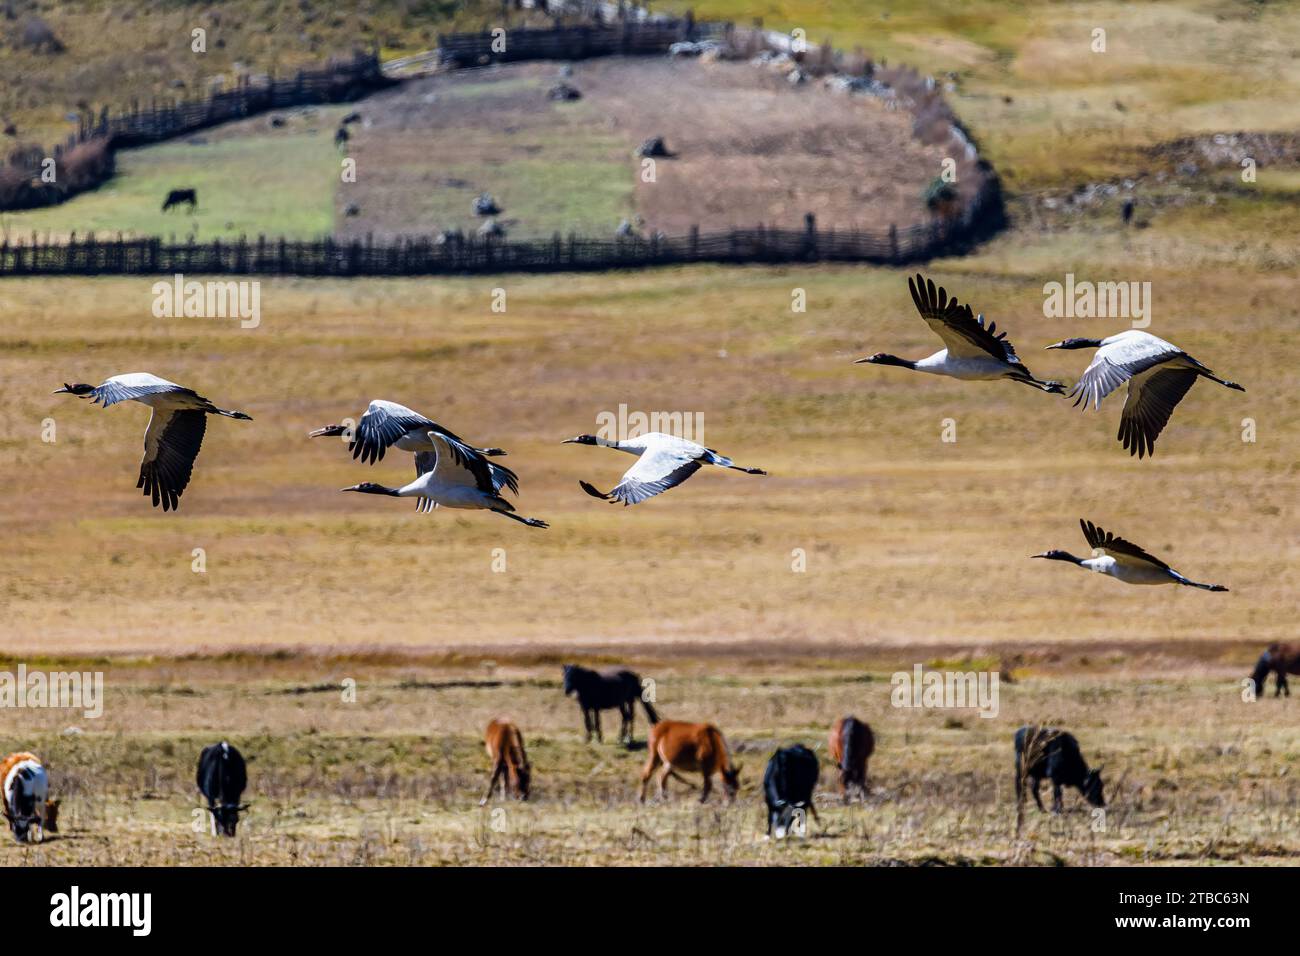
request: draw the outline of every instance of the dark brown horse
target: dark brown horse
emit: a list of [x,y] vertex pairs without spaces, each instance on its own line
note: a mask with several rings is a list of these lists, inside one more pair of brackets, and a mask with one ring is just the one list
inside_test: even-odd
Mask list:
[[1275,697],[1283,694],[1290,695],[1286,674],[1300,674],[1300,645],[1281,643],[1274,643],[1267,648],[1258,660],[1251,678],[1254,684],[1256,698],[1263,696],[1267,677],[1271,671],[1276,677]]
[[590,740],[593,730],[598,741],[602,741],[599,714],[600,710],[618,708],[622,718],[619,738],[631,745],[633,738],[634,707],[637,700],[641,701],[649,721],[654,726],[660,719],[654,707],[643,695],[640,677],[634,672],[624,669],[597,671],[575,665],[565,665],[563,671],[563,690],[565,695],[576,694],[583,715],[586,740]]
[[850,715],[842,718],[832,727],[829,737],[829,753],[839,769],[840,790],[845,804],[849,801],[851,789],[857,789],[864,798],[867,794],[867,777],[868,761],[874,750],[874,737],[869,725]]

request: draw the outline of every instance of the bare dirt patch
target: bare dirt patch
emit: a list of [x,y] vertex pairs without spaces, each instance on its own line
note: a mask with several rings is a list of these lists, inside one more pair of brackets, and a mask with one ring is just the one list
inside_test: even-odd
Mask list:
[[[344,235],[395,235],[477,227],[470,203],[479,192],[491,192],[504,208],[501,219],[513,235],[612,234],[622,218],[640,214],[647,229],[680,235],[696,224],[705,231],[764,224],[797,229],[808,211],[823,225],[834,228],[905,226],[928,219],[922,191],[938,172],[943,151],[912,139],[910,118],[870,98],[836,95],[813,82],[792,86],[784,77],[748,64],[614,57],[575,64],[564,78],[559,63],[526,63],[463,71],[413,82],[363,103],[366,123],[353,138],[359,181],[340,190],[338,232]],[[656,161],[655,182],[643,182],[635,147],[652,136],[663,136],[675,156]],[[562,102],[547,99],[548,90],[561,80],[581,91],[581,100]]]

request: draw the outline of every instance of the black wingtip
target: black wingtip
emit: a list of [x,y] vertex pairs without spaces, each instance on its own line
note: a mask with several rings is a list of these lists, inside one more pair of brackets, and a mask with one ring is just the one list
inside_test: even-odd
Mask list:
[[610,500],[610,495],[599,492],[595,487],[585,481],[580,480],[579,485],[588,495],[603,500]]

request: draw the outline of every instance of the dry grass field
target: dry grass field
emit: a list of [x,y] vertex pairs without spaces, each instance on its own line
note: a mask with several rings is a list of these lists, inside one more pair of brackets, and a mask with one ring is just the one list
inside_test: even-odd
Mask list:
[[[1077,280],[1151,282],[1151,332],[1176,343],[1248,391],[1198,384],[1179,406],[1150,460],[1131,459],[1116,442],[1119,396],[1095,412],[1011,383],[959,383],[851,361],[879,350],[919,358],[939,345],[912,310],[904,270],[823,265],[396,281],[263,279],[260,327],[219,319],[153,319],[149,278],[4,280],[0,293],[0,644],[11,665],[106,671],[105,717],[0,709],[0,742],[41,752],[66,798],[65,836],[36,849],[4,848],[6,862],[429,863],[1288,863],[1300,856],[1294,776],[1300,751],[1291,702],[1242,703],[1239,681],[1268,642],[1296,638],[1300,421],[1295,404],[1300,252],[1296,165],[1262,165],[1253,184],[1228,165],[1181,172],[1153,145],[1218,131],[1297,129],[1294,6],[1186,2],[1128,8],[1112,4],[934,5],[884,14],[875,4],[767,5],[770,26],[798,24],[953,77],[953,103],[1007,180],[1013,227],[971,254],[923,268],[1005,329],[1037,376],[1074,381],[1090,354],[1041,350],[1061,338],[1117,333],[1129,320],[1045,317],[1043,284]],[[732,809],[635,805],[634,780],[644,753],[581,743],[578,708],[559,694],[559,664],[570,659],[628,663],[655,680],[665,715],[717,721],[739,754],[749,786]],[[410,503],[337,492],[364,479],[399,484],[412,472],[402,453],[368,468],[308,430],[361,412],[376,397],[408,403],[475,442],[505,446],[521,480],[520,512],[552,523],[541,532],[484,513],[415,513]],[[155,512],[134,488],[147,411],[126,403],[103,412],[51,388],[149,369],[256,419],[213,422],[178,514]],[[822,745],[830,722],[849,710],[870,721],[880,736],[867,805],[839,808],[824,768],[823,824],[806,840],[764,843],[757,780],[777,741]],[[625,404],[631,410],[700,414],[706,443],[771,477],[716,471],[629,510],[589,499],[577,481],[609,488],[632,459],[604,449],[559,444]],[[1075,731],[1089,760],[1105,762],[1110,809],[1100,832],[1072,793],[1062,819],[1031,814],[1015,838],[1010,735],[1024,721],[1054,721]],[[1194,579],[1227,584],[1230,593],[1132,587],[1028,556],[1055,547],[1081,553],[1080,516],[1139,542]],[[225,736],[250,756],[252,815],[235,842],[192,834],[193,766],[199,747]],[[889,674],[913,667],[1007,671],[999,715],[891,708]],[[475,808],[487,769],[478,734],[501,711],[521,723],[537,773],[537,800],[496,815]],[[1088,26],[1106,22],[1115,57],[1089,59]],[[1118,204],[1134,195],[1136,225],[1121,229]],[[339,687],[355,678],[357,703],[342,703]],[[722,0],[699,14],[739,15]]]
[[[561,696],[557,664],[411,664],[381,667],[356,661],[250,660],[113,667],[101,725],[65,715],[25,714],[26,741],[42,754],[63,797],[60,837],[31,849],[0,843],[5,864],[432,865],[976,865],[1275,864],[1293,861],[1300,849],[1294,822],[1300,797],[1292,771],[1300,745],[1291,701],[1242,704],[1231,676],[1209,666],[1177,672],[1155,663],[1031,668],[1016,684],[1002,686],[999,716],[986,720],[971,712],[896,709],[889,705],[889,675],[881,656],[867,670],[801,662],[739,668],[646,659],[641,675],[656,680],[659,710],[668,716],[717,720],[742,767],[737,802],[699,805],[694,791],[672,783],[666,802],[636,803],[636,781],[646,753],[609,742],[617,727],[605,718],[606,744],[583,744],[578,707]],[[1092,764],[1104,763],[1108,807],[1099,818],[1070,790],[1062,817],[1039,814],[1027,796],[1024,827],[1016,834],[1011,734],[1022,721],[1046,717],[1074,727]],[[808,838],[766,841],[760,782],[764,762],[776,744],[795,741],[816,747],[824,763]],[[211,839],[193,787],[194,762],[201,746],[224,734],[249,757],[249,811],[235,841]],[[524,726],[534,777],[532,799],[478,805],[489,771],[479,736],[488,720],[504,711]],[[849,710],[870,721],[878,738],[867,801],[842,806],[825,755],[829,719]],[[341,687],[346,677],[356,680],[356,702],[343,703]],[[933,660],[935,666],[987,667],[987,662]],[[645,722],[637,715],[637,738],[644,747]]]

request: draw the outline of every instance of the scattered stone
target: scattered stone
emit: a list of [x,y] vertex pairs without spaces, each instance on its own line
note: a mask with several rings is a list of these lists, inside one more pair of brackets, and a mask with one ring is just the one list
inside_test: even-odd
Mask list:
[[582,95],[578,89],[566,83],[558,83],[550,88],[547,95],[550,100],[559,101],[574,101],[580,99]]
[[494,198],[488,192],[483,192],[472,201],[472,211],[474,215],[483,216],[493,216],[498,214],[502,211]]
[[655,136],[644,141],[634,153],[639,157],[652,157],[667,158],[677,155],[668,149],[663,136]]
[[477,236],[484,237],[503,238],[506,234],[504,227],[494,218],[484,221],[477,230]]

